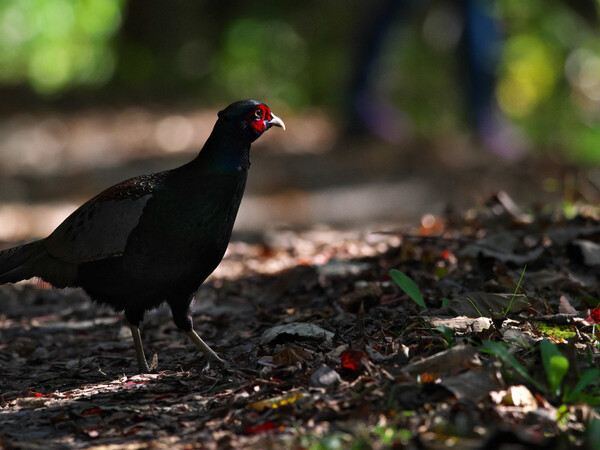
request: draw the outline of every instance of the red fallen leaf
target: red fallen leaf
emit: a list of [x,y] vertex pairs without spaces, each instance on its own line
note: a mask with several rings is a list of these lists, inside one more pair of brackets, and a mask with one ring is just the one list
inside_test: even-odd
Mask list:
[[600,308],[598,305],[591,310],[590,317],[587,319],[585,319],[589,322],[594,322],[600,324]]
[[28,394],[29,396],[34,397],[49,397],[53,395],[51,393],[47,394],[38,393],[38,392],[29,391]]
[[451,251],[445,250],[441,253],[441,257],[444,259],[447,259],[451,257],[452,255]]
[[150,382],[148,381],[129,381],[125,383],[126,386],[142,384],[150,384]]
[[244,428],[244,433],[247,434],[256,434],[262,432],[266,432],[274,430],[275,426],[275,423],[271,421],[267,421],[262,424],[254,426],[249,426]]
[[362,369],[363,365],[362,359],[369,360],[365,352],[361,350],[348,350],[341,353],[340,357],[341,361],[340,367],[344,369],[348,369],[354,371]]

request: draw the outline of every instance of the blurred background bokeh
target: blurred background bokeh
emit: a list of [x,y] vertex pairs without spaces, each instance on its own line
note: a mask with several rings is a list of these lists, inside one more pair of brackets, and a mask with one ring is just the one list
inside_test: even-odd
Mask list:
[[497,0],[372,0],[308,0],[304,2],[175,0],[1,0],[0,5],[0,241],[12,241],[47,234],[80,203],[111,184],[137,174],[171,168],[192,158],[202,145],[222,107],[241,98],[264,100],[287,124],[287,132],[271,131],[253,147],[250,181],[236,229],[253,231],[269,227],[326,224],[352,226],[383,221],[400,224],[418,220],[426,213],[440,214],[449,207],[463,208],[482,203],[496,191],[505,190],[521,204],[542,207],[550,202],[593,203],[598,200],[600,149],[600,53],[599,0]]

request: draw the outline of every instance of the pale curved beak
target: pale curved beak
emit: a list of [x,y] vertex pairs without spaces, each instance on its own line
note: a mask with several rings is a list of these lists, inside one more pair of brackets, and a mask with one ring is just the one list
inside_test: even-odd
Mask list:
[[272,119],[267,122],[269,126],[274,126],[281,127],[284,131],[286,128],[284,122],[278,117],[271,113]]

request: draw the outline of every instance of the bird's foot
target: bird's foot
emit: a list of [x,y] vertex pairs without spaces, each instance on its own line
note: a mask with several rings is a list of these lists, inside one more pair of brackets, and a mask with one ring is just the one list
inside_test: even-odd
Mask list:
[[225,368],[230,367],[233,365],[231,363],[219,357],[216,353],[211,353],[213,354],[205,354],[206,359],[215,363]]
[[128,322],[128,325],[131,331],[133,339],[136,352],[136,356],[138,364],[139,373],[149,373],[157,367],[158,363],[158,358],[156,353],[154,354],[152,362],[150,366],[148,365],[143,348],[141,338],[140,332],[138,327]]
[[154,353],[150,364],[149,366],[145,358],[145,357],[142,359],[138,359],[139,373],[142,374],[150,373],[154,373],[158,367],[158,357],[157,353]]
[[144,374],[149,373],[152,371],[146,361],[138,361],[139,371],[140,374]]
[[194,330],[185,332],[192,341],[204,355],[205,359],[203,363],[203,370],[205,370],[209,367],[211,362],[213,362],[223,367],[227,367],[232,365],[218,356],[201,338]]
[[203,353],[204,358],[202,360],[200,364],[200,368],[202,372],[208,372],[213,365],[225,370],[229,369],[233,367],[232,363],[229,362],[221,358],[215,353]]

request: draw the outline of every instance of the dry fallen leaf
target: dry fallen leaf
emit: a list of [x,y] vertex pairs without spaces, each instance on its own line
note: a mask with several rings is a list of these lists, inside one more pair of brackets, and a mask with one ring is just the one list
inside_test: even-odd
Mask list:
[[341,378],[339,374],[334,370],[327,366],[323,365],[311,375],[310,380],[312,386],[318,387],[322,387],[326,388],[334,386],[341,382]]
[[459,368],[472,368],[481,366],[481,362],[478,355],[478,351],[476,347],[469,345],[458,345],[446,350],[435,354],[429,357],[413,362],[402,368],[402,372],[412,375],[419,375],[427,372],[431,372],[443,374]]
[[314,359],[312,354],[306,350],[298,346],[291,344],[293,345],[288,345],[285,349],[278,353],[273,356],[273,362],[279,365],[285,366],[308,361],[312,361]]
[[434,327],[442,325],[447,327],[457,332],[481,333],[482,331],[491,327],[493,322],[490,318],[484,317],[471,318],[463,316],[448,318],[430,317],[424,316],[420,318]]
[[498,405],[521,407],[523,412],[535,411],[538,407],[538,403],[535,397],[527,387],[523,385],[512,385],[507,390],[493,391],[489,392],[490,398]]
[[509,231],[492,234],[464,247],[460,252],[460,256],[465,257],[477,258],[480,255],[503,262],[510,262],[522,266],[530,263],[541,257],[545,249],[541,246],[531,250],[520,253],[515,252],[522,246],[521,240],[515,232]]
[[297,322],[273,327],[268,329],[263,332],[260,343],[265,344],[274,340],[283,335],[287,335],[305,338],[325,339],[325,340],[329,341],[333,339],[334,333],[331,332],[311,323]]
[[502,387],[500,382],[497,377],[495,371],[487,369],[472,369],[455,376],[443,377],[440,384],[453,393],[457,399],[465,399],[476,402],[481,400],[488,396],[491,391],[496,390]]

